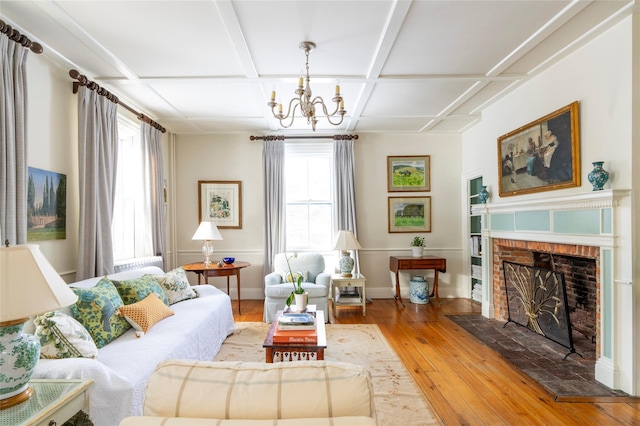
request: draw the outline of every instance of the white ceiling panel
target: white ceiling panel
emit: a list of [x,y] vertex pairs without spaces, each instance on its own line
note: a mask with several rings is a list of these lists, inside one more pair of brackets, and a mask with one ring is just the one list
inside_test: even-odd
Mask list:
[[561,10],[568,1],[520,1],[516,2],[502,1],[419,1],[412,4],[411,11],[383,70],[383,75],[484,75],[500,61]]
[[450,113],[454,115],[471,115],[478,114],[478,111],[481,110],[482,106],[489,102],[497,96],[498,96],[511,86],[518,82],[518,80],[505,79],[507,80],[503,80],[486,82],[481,89],[459,107],[453,109]]
[[257,91],[259,87],[255,84],[249,84],[238,82],[226,82],[222,80],[207,80],[189,84],[167,84],[161,83],[153,85],[154,89],[165,99],[169,101],[177,110],[181,111],[183,116],[188,118],[219,117],[239,116],[244,117],[262,117],[267,106],[261,102]]
[[385,82],[377,84],[362,115],[371,115],[380,116],[392,113],[396,115],[437,115],[456,99],[464,93],[475,82],[461,79],[456,80],[452,79],[427,79],[419,81],[411,80],[401,80],[390,83]]
[[429,130],[436,132],[458,133],[464,130],[481,119],[479,117],[475,119],[469,117],[463,118],[448,117],[447,119],[440,121]]
[[317,43],[317,48],[310,53],[309,63],[312,74],[322,76],[365,76],[390,9],[389,1],[239,1],[233,3],[258,73],[262,76],[296,76],[304,69],[305,59],[304,51],[298,48],[301,41],[311,41]]
[[433,120],[431,118],[417,117],[394,117],[390,116],[382,117],[370,117],[366,116],[359,118],[357,127],[355,129],[356,132],[366,131],[370,131],[378,133],[397,132],[419,133],[423,127]]

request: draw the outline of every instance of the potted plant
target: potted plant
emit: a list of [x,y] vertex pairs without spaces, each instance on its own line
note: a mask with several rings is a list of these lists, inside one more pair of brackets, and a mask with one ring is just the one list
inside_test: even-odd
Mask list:
[[292,257],[297,257],[297,253],[295,253],[291,256],[286,258],[287,265],[289,271],[287,275],[288,279],[284,281],[290,281],[293,285],[294,288],[290,295],[286,300],[286,304],[289,308],[295,300],[296,310],[300,312],[304,311],[306,308],[308,299],[308,295],[302,286],[303,276],[299,273],[293,273],[290,265],[289,260]]
[[422,257],[425,244],[425,237],[415,236],[411,242],[412,250],[412,256],[415,257]]

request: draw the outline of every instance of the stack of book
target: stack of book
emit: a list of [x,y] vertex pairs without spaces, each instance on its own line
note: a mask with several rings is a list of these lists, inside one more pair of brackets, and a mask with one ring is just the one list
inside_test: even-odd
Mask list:
[[335,303],[352,304],[362,304],[362,299],[357,288],[336,288]]
[[472,294],[472,300],[479,302],[482,302],[482,291],[483,287],[481,283],[476,283],[473,285]]
[[482,270],[480,265],[471,265],[471,272],[472,278],[482,279]]
[[308,313],[282,313],[277,319],[277,325],[274,331],[273,338],[273,343],[315,344],[318,340],[315,321],[315,317]]

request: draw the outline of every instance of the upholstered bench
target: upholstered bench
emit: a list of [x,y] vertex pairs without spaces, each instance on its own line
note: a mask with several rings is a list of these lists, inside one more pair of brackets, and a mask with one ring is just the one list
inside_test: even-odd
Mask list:
[[353,364],[325,361],[268,364],[255,362],[220,362],[168,360],[159,365],[149,380],[143,406],[143,416],[125,418],[119,425],[124,426],[181,425],[179,426],[212,424],[221,425],[343,425],[347,426],[376,425],[372,383],[370,373],[362,367]]

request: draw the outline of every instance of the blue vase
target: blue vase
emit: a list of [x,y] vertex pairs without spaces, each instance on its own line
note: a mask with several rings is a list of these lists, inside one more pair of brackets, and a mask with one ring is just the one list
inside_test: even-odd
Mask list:
[[487,187],[483,185],[481,190],[478,194],[478,196],[480,203],[484,203],[483,204],[487,202],[490,196],[490,193],[486,190]]
[[599,161],[597,162],[593,162],[594,169],[588,174],[588,180],[593,186],[593,191],[601,191],[608,180],[609,176],[608,172],[602,168],[604,161]]
[[353,258],[350,257],[350,252],[346,250],[342,252],[342,255],[339,261],[339,265],[340,271],[343,277],[351,277],[355,262]]

